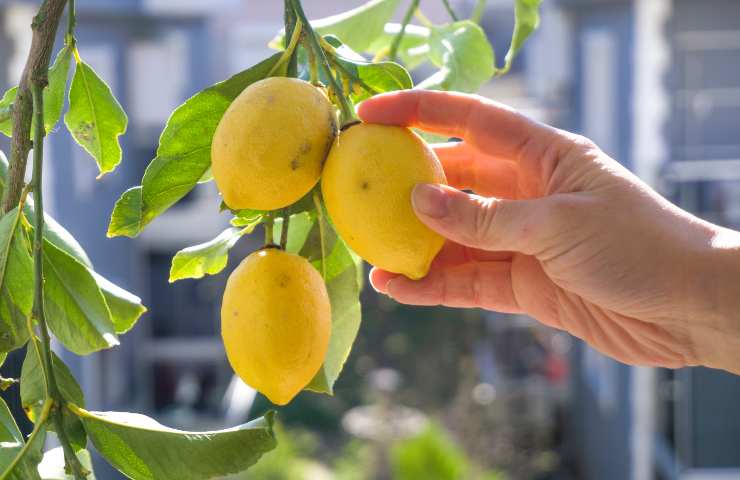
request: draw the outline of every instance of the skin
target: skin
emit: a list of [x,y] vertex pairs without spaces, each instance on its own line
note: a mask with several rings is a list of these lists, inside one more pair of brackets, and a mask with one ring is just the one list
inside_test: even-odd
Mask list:
[[448,240],[425,278],[415,281],[376,268],[369,277],[374,288],[404,304],[449,306],[528,314],[546,325],[567,331],[623,363],[674,368],[699,364],[740,374],[740,233],[708,223],[671,204],[586,138],[541,124],[501,104],[476,96],[434,91],[404,91],[374,97],[360,105],[358,113],[365,122],[401,125],[462,139],[459,143],[435,146],[451,186],[417,184],[411,199],[419,219]]

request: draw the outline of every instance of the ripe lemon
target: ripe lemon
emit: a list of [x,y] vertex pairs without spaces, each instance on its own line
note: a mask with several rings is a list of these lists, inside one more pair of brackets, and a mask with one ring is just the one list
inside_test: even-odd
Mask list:
[[444,239],[419,221],[412,209],[411,194],[413,187],[420,183],[446,183],[444,172],[436,155],[420,137],[407,128],[368,124],[357,124],[348,128],[337,137],[325,164],[322,180],[322,192],[328,212],[337,230],[352,249],[371,264],[391,272],[403,274],[412,279],[419,279],[427,274],[431,262],[443,245]]
[[248,384],[262,393],[275,404],[285,405],[308,384],[320,369],[328,348],[331,329],[331,306],[324,282],[317,270],[305,258],[279,250],[270,248],[251,253],[230,275],[225,289],[221,311],[222,337],[229,362],[236,373]]
[[309,83],[295,78],[273,77],[256,82],[245,89],[232,103],[223,116],[215,132],[211,147],[212,173],[225,202],[232,209],[272,210],[288,206],[309,192],[319,180],[323,163],[336,134],[336,111],[323,92]]

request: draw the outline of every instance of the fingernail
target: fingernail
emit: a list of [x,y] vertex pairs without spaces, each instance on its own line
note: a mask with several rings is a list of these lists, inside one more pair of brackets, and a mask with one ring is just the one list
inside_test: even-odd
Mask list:
[[412,204],[417,212],[432,218],[440,218],[445,217],[448,213],[447,197],[446,193],[440,186],[433,184],[417,184],[412,193]]

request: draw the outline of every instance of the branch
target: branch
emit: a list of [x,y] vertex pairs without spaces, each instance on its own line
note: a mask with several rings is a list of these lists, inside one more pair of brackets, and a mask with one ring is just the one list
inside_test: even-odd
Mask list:
[[76,480],[85,480],[87,473],[77,457],[67,437],[63,420],[63,409],[65,401],[60,392],[56,380],[51,351],[51,341],[44,310],[43,277],[43,244],[44,214],[42,188],[43,146],[45,133],[43,103],[43,88],[39,82],[34,80],[31,85],[33,113],[35,122],[33,136],[33,168],[32,187],[34,199],[35,217],[33,248],[34,258],[34,293],[33,316],[38,322],[41,339],[41,349],[46,370],[46,384],[47,398],[51,398],[54,402],[53,418],[57,435],[64,452],[65,460]]
[[20,81],[12,114],[13,126],[10,163],[9,167],[7,185],[2,201],[2,212],[5,213],[13,209],[18,203],[22,190],[28,155],[32,146],[31,137],[31,123],[33,108],[31,86],[34,82],[43,89],[48,82],[48,69],[59,23],[65,7],[67,0],[44,0],[32,23],[33,35],[29,54]]
[[400,31],[396,35],[393,40],[390,48],[389,57],[391,61],[398,61],[397,56],[400,45],[403,38],[405,34],[405,31],[414,13],[418,10],[419,4],[419,0],[413,0],[410,5],[403,18]]

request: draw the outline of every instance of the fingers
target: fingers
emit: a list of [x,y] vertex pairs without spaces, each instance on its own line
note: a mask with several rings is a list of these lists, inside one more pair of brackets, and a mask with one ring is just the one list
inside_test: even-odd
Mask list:
[[480,152],[463,142],[452,142],[443,144],[438,144],[433,147],[443,166],[449,184],[458,189],[471,190],[481,195],[503,198],[515,198],[517,190],[518,170],[514,163],[506,160],[493,158]]
[[409,126],[439,134],[462,138],[477,149],[491,155],[500,156],[514,160],[521,156],[527,143],[535,139],[546,146],[549,138],[556,134],[556,130],[536,122],[502,104],[476,96],[450,92],[418,90],[406,90],[379,95],[365,101],[358,108],[358,113],[365,122]]
[[557,219],[563,217],[555,215],[552,197],[533,200],[512,200],[488,198],[466,193],[447,186],[439,185],[420,184],[415,187],[412,196],[413,207],[419,219],[428,226],[453,242],[474,248],[492,251],[511,251],[534,255],[541,253],[549,247],[551,242],[556,240],[558,226]]
[[511,260],[512,256],[512,252],[494,252],[476,249],[468,247],[452,242],[447,242],[435,258],[433,263],[433,267],[451,266],[476,261],[480,262],[497,261],[504,261]]
[[420,280],[411,280],[406,277],[375,269],[371,273],[371,283],[376,290],[387,294],[400,303],[418,305],[440,305],[463,308],[482,308],[507,313],[520,313],[521,310],[512,291],[511,274],[511,263],[507,261],[493,262],[473,262],[446,268],[432,269],[428,275]]

